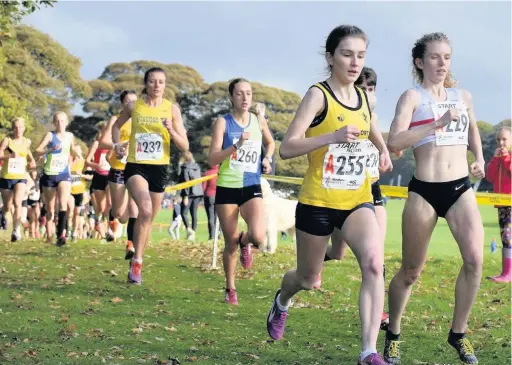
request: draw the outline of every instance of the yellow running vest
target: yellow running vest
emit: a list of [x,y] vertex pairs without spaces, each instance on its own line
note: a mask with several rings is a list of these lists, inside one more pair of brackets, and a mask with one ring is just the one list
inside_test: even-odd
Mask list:
[[136,101],[133,109],[131,118],[132,122],[132,127],[129,145],[129,152],[127,161],[131,163],[153,165],[166,165],[170,163],[170,147],[171,137],[168,130],[164,127],[163,123],[167,118],[172,119],[172,103],[164,99],[159,107],[148,107],[142,98]]
[[331,133],[346,126],[351,125],[356,127],[361,131],[357,142],[334,144],[322,147],[308,154],[309,166],[305,174],[303,183],[299,195],[299,202],[304,204],[341,210],[350,210],[363,203],[373,202],[371,190],[371,179],[367,171],[367,161],[370,150],[369,135],[371,114],[366,97],[363,91],[356,87],[359,98],[358,107],[354,108],[343,105],[335,96],[326,81],[313,85],[323,92],[326,102],[326,109],[320,117],[316,118],[305,134],[307,138]]
[[[127,155],[122,159],[118,159],[115,151],[112,151],[111,156],[109,162],[112,169],[120,170],[124,170],[126,165],[127,159]],[[130,118],[121,128],[120,131],[120,143],[126,142],[130,140],[131,131],[132,127],[131,125],[132,123]]]
[[8,145],[4,153],[7,156],[14,152],[19,156],[17,158],[13,158],[9,157],[8,159],[4,160],[0,174],[1,177],[5,179],[25,179],[26,177],[27,158],[29,149],[29,140],[23,136],[21,143],[16,143],[12,138],[8,138]]
[[80,194],[84,193],[86,185],[85,186],[85,181],[82,175],[85,163],[85,159],[77,159],[71,166],[71,175],[72,179],[71,192],[72,195]]

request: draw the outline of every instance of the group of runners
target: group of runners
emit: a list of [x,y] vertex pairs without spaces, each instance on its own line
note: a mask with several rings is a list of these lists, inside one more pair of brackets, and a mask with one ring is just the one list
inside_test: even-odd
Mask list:
[[[475,119],[471,95],[468,91],[456,88],[450,72],[452,50],[448,38],[442,33],[426,34],[412,48],[412,60],[417,86],[404,92],[399,99],[387,143],[379,132],[375,93],[377,74],[365,65],[369,39],[359,27],[343,25],[332,30],[327,39],[325,56],[330,70],[330,78],[312,86],[305,95],[281,144],[279,152],[282,160],[307,155],[309,164],[300,190],[296,212],[297,267],[284,275],[267,317],[267,333],[276,341],[283,337],[292,298],[300,291],[321,287],[321,271],[328,260],[341,260],[349,246],[358,261],[362,275],[359,302],[361,326],[361,350],[358,365],[400,364],[401,320],[414,283],[419,277],[426,259],[427,247],[439,217],[445,218],[460,249],[463,263],[456,281],[454,314],[447,340],[465,364],[477,364],[473,347],[466,335],[468,319],[480,285],[483,256],[483,226],[468,173],[481,180],[485,175],[481,141]],[[171,141],[182,151],[188,151],[189,145],[179,107],[163,98],[167,76],[162,68],[151,68],[144,75],[144,89],[140,97],[133,91],[125,91],[119,96],[124,109],[102,126],[85,159],[71,132],[66,132],[68,117],[60,111],[53,118],[55,130],[46,134],[32,156],[29,141],[24,136],[23,119],[14,119],[12,135],[0,144],[0,158],[3,162],[0,183],[4,205],[1,226],[6,227],[6,214],[12,210],[14,219],[12,240],[19,240],[24,199],[28,202],[29,227],[32,235],[37,236],[38,209],[40,205],[48,241],[56,237],[58,246],[66,245],[67,231],[73,239],[93,231],[109,240],[115,238],[118,224],[127,223],[127,243],[125,257],[130,260],[128,282],[141,285],[144,251],[150,238],[152,222],[160,208],[168,177]],[[223,261],[226,283],[225,302],[238,305],[235,280],[238,257],[244,269],[253,265],[253,249],[263,244],[265,237],[265,213],[260,182],[262,173],[271,173],[275,144],[265,115],[252,112],[252,89],[249,81],[239,78],[230,82],[228,91],[233,111],[214,121],[208,163],[212,166],[219,165],[215,203],[225,243]],[[398,153],[413,147],[416,168],[402,216],[402,265],[391,281],[389,289],[389,317],[384,311],[384,244],[386,233],[386,213],[379,184],[379,174],[392,170],[391,153]],[[383,358],[377,351],[377,338],[383,322],[386,335]],[[93,224],[85,229],[84,208],[93,206]],[[468,145],[476,160],[468,169],[467,154]],[[248,224],[245,233],[238,230],[239,215]],[[508,141],[503,151],[510,148],[510,129],[500,131]],[[90,199],[86,198],[86,180],[90,180]]]

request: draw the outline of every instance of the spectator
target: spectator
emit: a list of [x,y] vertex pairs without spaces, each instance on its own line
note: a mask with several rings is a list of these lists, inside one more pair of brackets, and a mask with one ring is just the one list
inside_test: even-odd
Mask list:
[[173,217],[170,225],[168,229],[168,233],[170,234],[173,239],[180,239],[180,230],[182,219],[181,213],[180,198],[176,195],[171,198],[171,200],[173,208]]
[[[208,224],[209,240],[214,239],[215,225],[216,220],[215,201],[216,186],[217,182],[217,176],[211,179],[204,182],[202,187],[204,192],[204,206],[207,216]],[[204,173],[204,176],[215,175],[217,174],[219,169],[219,165],[215,165]]]
[[[510,127],[501,127],[496,134],[497,148],[495,153],[488,166],[486,179],[493,184],[495,193],[507,194],[511,194],[511,184],[512,168],[511,149],[512,143]],[[498,210],[498,219],[503,247],[502,250],[502,271],[500,275],[487,278],[496,282],[506,283],[511,282],[512,276],[512,258],[511,235],[512,233],[511,206],[495,206]]]
[[[181,204],[181,213],[184,225],[187,230],[187,240],[195,240],[195,235],[197,228],[197,212],[199,204],[204,194],[202,184],[196,184],[192,186],[181,190],[182,203]],[[182,156],[183,162],[181,166],[181,171],[178,183],[182,183],[188,181],[201,178],[201,171],[199,166],[195,161],[191,151],[185,151]],[[192,226],[189,225],[188,217],[189,209],[192,219]]]

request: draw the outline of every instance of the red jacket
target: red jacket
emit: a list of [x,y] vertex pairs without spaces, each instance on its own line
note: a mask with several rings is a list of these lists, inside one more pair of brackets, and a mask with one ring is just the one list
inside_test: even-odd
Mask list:
[[512,159],[510,153],[503,156],[493,156],[487,168],[486,178],[489,182],[493,183],[494,191],[496,193],[511,194]]
[[[212,197],[216,195],[216,191],[217,177],[208,180],[202,183],[203,185],[204,196],[211,197]],[[213,175],[217,174],[219,169],[219,165],[216,165],[205,172],[203,176]]]

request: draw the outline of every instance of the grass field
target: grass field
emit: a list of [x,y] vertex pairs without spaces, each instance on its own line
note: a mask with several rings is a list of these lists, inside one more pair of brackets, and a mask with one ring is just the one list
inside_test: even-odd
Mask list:
[[[357,305],[360,276],[356,261],[350,253],[343,262],[330,262],[325,267],[323,288],[317,291],[301,292],[295,299],[291,309],[284,341],[269,341],[265,325],[267,312],[283,274],[295,264],[294,248],[290,242],[283,242],[276,255],[257,254],[253,269],[238,272],[238,291],[240,304],[237,308],[223,303],[223,271],[210,269],[212,244],[199,243],[207,238],[205,211],[200,207],[200,222],[197,243],[170,241],[166,227],[155,226],[151,245],[145,258],[143,287],[128,286],[125,282],[128,265],[123,258],[123,244],[102,244],[94,240],[80,242],[60,249],[35,240],[12,244],[7,241],[10,232],[2,232],[4,257],[0,265],[0,364],[171,364],[169,357],[178,358],[181,363],[218,364],[355,364],[359,351],[360,330]],[[455,353],[446,343],[453,306],[454,280],[461,264],[456,246],[445,223],[442,219],[436,229],[429,252],[429,260],[422,277],[415,287],[403,321],[402,336],[402,364],[460,364]],[[495,284],[484,279],[470,321],[470,335],[482,365],[510,364],[510,285]],[[388,237],[386,244],[387,285],[399,266],[401,201],[389,201]],[[486,232],[484,277],[498,273],[500,266],[500,254],[491,254],[489,246],[493,236],[500,242],[494,207],[481,207]],[[156,220],[167,224],[172,214],[170,210],[161,213]],[[383,336],[381,332],[378,348],[381,352]]]

